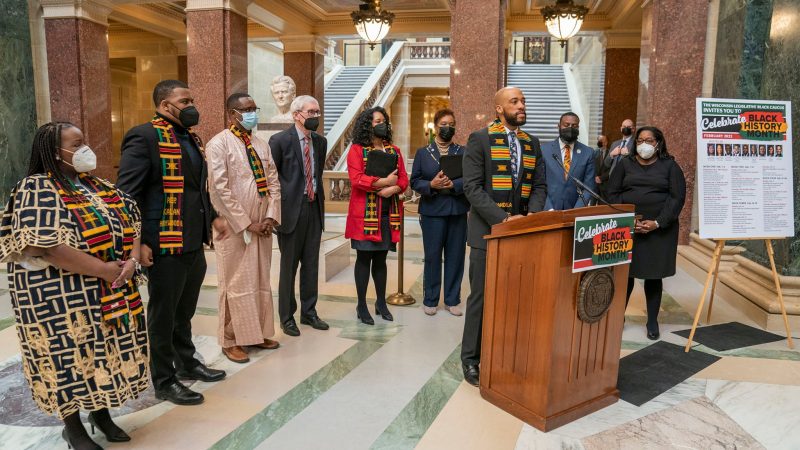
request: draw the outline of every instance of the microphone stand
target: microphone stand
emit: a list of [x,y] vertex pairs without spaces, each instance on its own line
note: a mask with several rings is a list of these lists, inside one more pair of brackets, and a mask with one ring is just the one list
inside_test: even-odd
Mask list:
[[576,189],[581,199],[585,206],[588,206],[583,194],[584,191],[588,192],[594,199],[606,206],[613,208],[614,210],[627,213],[628,212],[618,208],[606,201],[582,182],[573,176],[567,171],[560,158],[556,154],[552,154],[552,157],[567,175],[576,185]]

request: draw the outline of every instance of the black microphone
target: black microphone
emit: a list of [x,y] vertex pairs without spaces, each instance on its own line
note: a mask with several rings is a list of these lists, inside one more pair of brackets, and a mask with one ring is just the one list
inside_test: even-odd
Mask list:
[[593,198],[604,205],[608,206],[614,209],[614,210],[627,213],[628,212],[614,206],[606,201],[600,196],[589,188],[582,182],[573,176],[567,171],[560,158],[556,154],[552,154],[553,158],[572,181],[576,184],[576,188],[580,197],[586,207],[586,201],[583,196],[583,190],[587,191]]

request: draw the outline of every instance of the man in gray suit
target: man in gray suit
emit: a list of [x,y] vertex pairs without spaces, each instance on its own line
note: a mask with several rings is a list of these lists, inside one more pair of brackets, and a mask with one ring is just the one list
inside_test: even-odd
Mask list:
[[626,119],[622,122],[620,130],[622,134],[623,138],[613,142],[609,148],[611,149],[608,154],[604,162],[603,169],[599,175],[601,184],[607,184],[609,178],[611,173],[620,159],[632,153],[635,146],[634,139],[636,128],[632,119]]
[[488,127],[474,132],[469,137],[463,161],[463,179],[464,193],[471,205],[468,223],[468,243],[470,247],[470,265],[469,269],[470,293],[467,300],[461,357],[465,380],[476,387],[479,383],[479,374],[486,260],[486,243],[482,236],[490,234],[490,227],[496,224],[521,218],[528,214],[543,210],[547,194],[546,189],[545,170],[539,140],[519,129],[526,123],[525,98],[519,88],[505,87],[495,94],[495,107],[497,119]]

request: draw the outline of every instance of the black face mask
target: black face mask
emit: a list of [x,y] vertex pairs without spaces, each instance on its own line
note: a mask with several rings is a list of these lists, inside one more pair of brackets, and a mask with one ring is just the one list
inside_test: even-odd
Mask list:
[[599,141],[597,143],[597,148],[603,148],[603,143]]
[[565,142],[573,142],[577,140],[579,133],[579,129],[575,128],[567,127],[559,129],[559,135],[561,139]]
[[379,138],[384,139],[388,137],[389,133],[388,125],[385,123],[379,123],[373,127],[373,135]]
[[199,119],[200,115],[198,111],[195,106],[189,106],[182,109],[178,108],[174,105],[170,103],[170,105],[178,109],[179,109],[178,119],[183,127],[187,129],[193,127],[199,123]]
[[312,131],[316,131],[318,128],[320,123],[319,121],[319,117],[310,117],[305,119],[303,125],[306,130]]
[[623,135],[624,136],[628,137],[629,136],[632,134],[632,127],[623,127],[621,131]]
[[443,142],[448,142],[452,139],[455,134],[456,130],[454,127],[450,126],[443,126],[439,128],[439,136]]

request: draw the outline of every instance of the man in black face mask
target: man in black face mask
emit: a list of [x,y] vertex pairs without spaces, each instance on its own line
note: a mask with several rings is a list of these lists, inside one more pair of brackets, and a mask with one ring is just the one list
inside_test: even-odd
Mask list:
[[595,192],[595,177],[594,154],[592,149],[578,141],[580,121],[577,115],[571,111],[562,115],[559,122],[559,138],[544,145],[542,151],[546,168],[547,190],[547,199],[544,210],[565,210],[589,205],[592,197],[588,192],[584,192],[582,197],[578,195],[578,188],[575,182],[571,180],[570,175],[579,180],[591,190]]
[[156,113],[151,121],[133,128],[126,135],[123,141],[117,186],[135,199],[142,213],[141,265],[147,268],[149,299],[147,307],[147,317],[151,354],[151,374],[157,397],[181,405],[202,404],[203,396],[179,383],[178,378],[211,382],[223,379],[226,372],[208,368],[195,358],[195,347],[192,342],[191,321],[195,311],[206,268],[203,244],[211,244],[212,225],[224,237],[227,228],[223,219],[215,219],[207,191],[207,171],[201,139],[190,129],[199,122],[199,114],[194,104],[191,92],[186,84],[177,80],[164,80],[155,85],[153,96]]
[[289,336],[299,336],[300,332],[294,317],[297,307],[295,284],[297,270],[300,265],[300,283],[301,323],[319,330],[326,330],[330,327],[317,314],[319,254],[322,232],[324,228],[324,192],[322,178],[327,148],[327,140],[315,132],[321,124],[321,114],[318,101],[311,96],[303,95],[294,99],[289,109],[295,122],[287,129],[272,136],[269,143],[280,181],[282,221],[276,230],[281,254],[279,285],[279,316],[283,332]]

